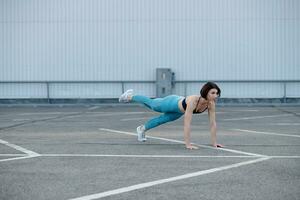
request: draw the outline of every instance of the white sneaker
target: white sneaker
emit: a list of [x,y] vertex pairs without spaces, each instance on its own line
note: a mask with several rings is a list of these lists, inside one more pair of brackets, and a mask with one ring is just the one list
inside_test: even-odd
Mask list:
[[146,139],[145,131],[145,127],[146,126],[142,125],[138,127],[137,126],[137,131],[138,141],[143,142],[144,142],[148,139]]
[[132,96],[133,94],[133,89],[130,89],[128,90],[122,94],[119,98],[119,102],[125,102],[123,103],[129,102],[129,96]]

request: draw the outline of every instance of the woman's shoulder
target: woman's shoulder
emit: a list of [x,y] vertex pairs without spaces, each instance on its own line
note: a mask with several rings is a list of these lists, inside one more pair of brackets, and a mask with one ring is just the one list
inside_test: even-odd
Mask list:
[[189,104],[196,104],[199,99],[200,96],[198,95],[191,95],[186,97],[186,102]]
[[194,100],[197,99],[198,100],[200,96],[198,95],[189,95],[191,96],[187,96],[186,99],[190,99]]

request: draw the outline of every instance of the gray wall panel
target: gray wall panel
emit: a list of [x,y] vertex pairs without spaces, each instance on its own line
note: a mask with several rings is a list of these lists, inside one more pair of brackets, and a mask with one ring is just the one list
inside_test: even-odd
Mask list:
[[[151,97],[155,97],[156,93],[156,88],[155,84],[147,83],[142,83],[138,84],[132,83],[126,83],[128,84],[124,84],[124,90],[131,89],[135,90],[134,91],[134,94],[139,95],[145,95]],[[120,94],[119,92],[118,96],[118,98]]]
[[[300,51],[300,3],[296,0],[268,0],[264,1],[252,0],[239,1],[235,0],[163,0],[100,0],[43,0],[0,0],[0,45],[0,81],[19,80],[83,80],[154,80],[156,67],[170,67],[176,74],[176,80],[283,80],[300,79],[300,59],[298,55]],[[281,95],[282,91],[280,84],[274,84],[266,94],[261,94],[261,88],[266,84],[258,83],[257,87],[248,86],[248,95],[243,93],[245,88],[228,83],[224,95],[235,97],[239,93],[243,97],[276,97]],[[71,94],[93,98],[96,95],[92,91],[100,85],[89,84],[90,94],[77,87],[71,89]],[[154,86],[134,84],[138,91],[151,95],[155,95]],[[112,87],[109,91],[103,91],[103,97],[115,97],[121,88]],[[199,86],[188,84],[187,93],[197,90]],[[60,88],[56,87],[55,97],[65,97]],[[182,94],[182,84],[178,84],[173,90]],[[289,89],[294,92],[298,89],[292,85]]]
[[74,83],[70,84],[51,84],[49,88],[49,91],[52,98],[57,98],[55,99],[64,98],[117,98],[122,92],[120,85],[121,84],[92,84],[88,83],[82,84],[78,83],[72,84]]
[[283,98],[284,96],[284,91],[283,87],[284,87],[282,83],[237,83],[239,84],[233,83],[235,84],[229,83],[224,83],[219,85],[222,89],[222,97],[227,98]]
[[300,83],[289,83],[288,85],[287,83],[286,90],[286,91],[287,94],[285,94],[289,97],[294,97],[299,98],[300,96]]
[[7,83],[3,84],[0,84],[0,97],[5,99],[9,99],[28,98],[47,98],[47,88],[46,84],[14,84]]

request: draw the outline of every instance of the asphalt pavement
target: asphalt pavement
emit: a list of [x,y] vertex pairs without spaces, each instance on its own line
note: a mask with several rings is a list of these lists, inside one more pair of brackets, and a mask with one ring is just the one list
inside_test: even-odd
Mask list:
[[219,199],[225,200],[240,199],[249,199],[296,200],[300,199],[300,107],[294,106],[281,107],[277,106],[269,106],[217,107],[217,134],[218,142],[226,146],[222,150],[211,147],[207,112],[193,116],[191,138],[192,142],[199,146],[199,150],[188,150],[184,148],[183,139],[183,117],[177,120],[148,131],[146,142],[138,142],[135,133],[136,127],[159,114],[141,106],[115,104],[115,105],[73,106],[0,106],[0,200],[34,200],[54,199],[58,200],[83,199],[107,199],[111,200],[138,199],[152,200],[157,199],[202,199],[206,200]]

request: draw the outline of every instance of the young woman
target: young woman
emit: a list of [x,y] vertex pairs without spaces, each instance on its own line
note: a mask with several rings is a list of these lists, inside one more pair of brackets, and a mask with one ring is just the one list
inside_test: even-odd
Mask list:
[[217,144],[216,137],[216,127],[215,107],[216,99],[220,96],[221,92],[220,88],[215,83],[211,82],[207,82],[200,91],[200,95],[192,95],[185,98],[180,96],[174,95],[170,95],[163,98],[158,98],[152,99],[148,97],[139,95],[133,95],[133,89],[128,90],[119,97],[119,102],[137,102],[142,103],[149,108],[154,111],[159,112],[164,114],[157,117],[152,118],[143,125],[137,127],[138,141],[142,141],[145,142],[146,140],[145,132],[151,129],[160,125],[177,119],[184,115],[184,137],[185,145],[187,149],[198,149],[198,147],[192,145],[190,141],[191,123],[193,114],[198,114],[208,110],[209,121],[210,125],[211,141],[212,146],[217,147],[224,147],[220,144]]

